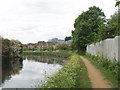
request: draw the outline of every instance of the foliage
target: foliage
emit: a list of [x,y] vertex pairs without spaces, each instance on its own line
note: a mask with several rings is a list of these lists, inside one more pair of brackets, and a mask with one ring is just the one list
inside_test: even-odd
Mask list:
[[29,48],[27,48],[23,47],[23,52],[26,51],[33,51],[33,49]]
[[99,56],[86,55],[86,56],[96,67],[100,69],[106,78],[110,81],[111,81],[111,82],[113,86],[114,87],[118,87],[118,80],[120,80],[120,74],[119,76],[120,67],[120,63],[115,61],[112,62],[104,58],[98,57]]
[[34,55],[37,55],[39,52],[39,54],[43,54],[50,55],[48,54],[53,55],[60,55],[68,57],[72,55],[72,52],[70,51],[23,51],[23,55],[25,53],[31,54],[30,55],[34,53]]
[[15,57],[20,55],[21,52],[22,54],[22,46],[21,42],[20,42],[17,40],[11,40],[2,38],[2,55],[5,56],[11,56]]
[[102,10],[95,6],[91,7],[90,7],[88,11],[84,12],[80,15],[78,17],[75,21],[74,26],[75,30],[73,31],[72,32],[72,36],[73,42],[71,46],[72,46],[72,48],[83,54],[86,50],[86,46],[92,43],[94,43],[108,38],[112,38],[116,36],[120,35],[120,9],[118,9],[118,12],[114,13],[116,14],[111,15],[111,18],[107,20],[105,18],[104,12],[102,12]]
[[72,39],[72,37],[71,36],[67,37],[69,36],[65,37],[65,41],[68,41]]
[[120,35],[120,9],[119,11],[112,15],[110,19],[108,20],[107,29],[105,33],[105,38],[104,39],[108,38],[112,38],[118,35]]
[[67,44],[58,44],[56,47],[57,50],[69,50],[70,48],[71,47]]
[[107,23],[105,27],[103,28],[105,29],[101,29],[100,36],[101,36],[101,40],[103,40],[109,38],[114,38],[116,36],[120,35],[120,9],[119,11],[115,13],[112,15],[111,14],[111,18],[107,20]]
[[69,51],[55,51],[57,52],[52,52],[54,53],[67,56],[71,56],[73,52]]
[[73,44],[74,48],[78,50],[78,51],[83,50],[81,51],[85,51],[86,45],[90,44],[90,43],[98,41],[100,36],[99,37],[100,29],[101,28],[105,26],[104,22],[105,24],[105,16],[103,11],[102,13],[102,10],[95,6],[91,7],[90,7],[88,11],[82,13],[75,21],[74,26],[75,30],[73,31],[72,32],[73,40]]
[[5,55],[10,56],[11,53],[9,52],[11,52],[10,41],[11,40],[5,39],[2,38],[2,54]]
[[116,8],[118,6],[119,8],[120,2],[120,1],[117,1],[115,5]]
[[38,43],[45,43],[45,41],[38,41]]
[[53,47],[44,47],[39,49],[37,48],[33,48],[35,47],[31,48],[23,47],[23,51],[53,51]]
[[80,59],[79,56],[75,55],[74,55],[72,56],[71,56],[69,61],[67,61],[63,67],[59,72],[59,73],[50,78],[49,79],[46,84],[41,87],[45,88],[89,88],[91,87],[90,82],[89,80],[86,72],[87,72],[85,67],[83,63]]

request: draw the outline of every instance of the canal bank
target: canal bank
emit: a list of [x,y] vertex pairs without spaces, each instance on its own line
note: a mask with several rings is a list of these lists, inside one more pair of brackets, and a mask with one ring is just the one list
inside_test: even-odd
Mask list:
[[72,55],[72,52],[70,51],[23,51],[21,55],[39,55],[52,56],[64,58],[67,58]]
[[38,84],[37,88],[91,88],[91,83],[88,77],[88,73],[86,68],[84,64],[80,58],[79,59],[79,55],[74,54],[70,56],[68,61],[65,62],[63,66],[58,73],[53,76],[54,77],[49,78],[48,82],[47,80],[46,83],[41,86],[43,87],[38,86],[40,85]]
[[13,58],[9,59],[11,58],[3,58],[3,67],[2,65],[3,69],[3,78],[4,78],[1,84],[1,87],[4,88],[35,88],[37,83],[39,83],[39,85],[40,85],[44,84],[47,79],[55,74],[59,72],[59,71],[62,67],[62,65],[58,63],[63,60],[60,59],[64,59],[63,58],[44,56],[45,57],[38,55],[40,56],[34,55],[35,56],[29,55],[31,56],[27,55],[29,56],[24,56],[21,58],[16,58],[18,59]]

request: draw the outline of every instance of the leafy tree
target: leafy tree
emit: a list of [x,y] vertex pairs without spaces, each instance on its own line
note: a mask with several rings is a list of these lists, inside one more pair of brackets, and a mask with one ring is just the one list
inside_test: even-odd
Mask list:
[[116,8],[118,6],[119,8],[120,2],[120,1],[117,1],[115,5]]
[[93,42],[99,41],[100,39],[100,34],[99,36],[100,30],[101,27],[102,29],[105,25],[105,21],[106,23],[104,12],[101,11],[103,10],[95,6],[91,7],[90,7],[88,11],[84,12],[80,15],[78,17],[75,21],[74,26],[75,30],[73,32],[72,30],[73,42],[74,49],[78,50],[79,51],[85,51],[86,49],[86,47],[87,45],[92,43]]
[[10,40],[2,38],[2,55],[5,55],[10,56],[11,52],[10,54],[11,51],[10,42]]
[[71,36],[67,37],[69,36],[65,37],[65,41],[68,41],[72,39],[72,37]]
[[2,55],[5,56],[10,56],[15,57],[20,55],[21,52],[22,54],[22,46],[21,42],[20,42],[17,40],[11,40],[2,38]]
[[119,11],[112,15],[110,19],[108,19],[108,23],[107,23],[106,28],[103,32],[102,30],[101,36],[102,34],[102,39],[113,38],[116,36],[120,35],[120,9]]

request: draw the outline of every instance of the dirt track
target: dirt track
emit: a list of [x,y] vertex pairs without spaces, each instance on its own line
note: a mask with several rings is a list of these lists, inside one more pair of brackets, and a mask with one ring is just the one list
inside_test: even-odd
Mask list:
[[112,88],[110,84],[109,84],[107,80],[105,80],[100,71],[93,66],[90,62],[90,61],[85,58],[82,56],[79,57],[84,61],[82,62],[84,62],[86,67],[88,71],[88,75],[92,85],[92,88]]

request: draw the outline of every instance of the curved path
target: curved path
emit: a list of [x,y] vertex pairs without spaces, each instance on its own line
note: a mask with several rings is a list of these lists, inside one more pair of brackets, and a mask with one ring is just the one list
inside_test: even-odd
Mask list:
[[89,78],[91,82],[92,86],[92,88],[112,88],[108,81],[104,79],[104,78],[99,70],[97,69],[91,64],[89,60],[88,60],[82,56],[80,56],[80,57],[83,61],[87,69]]

